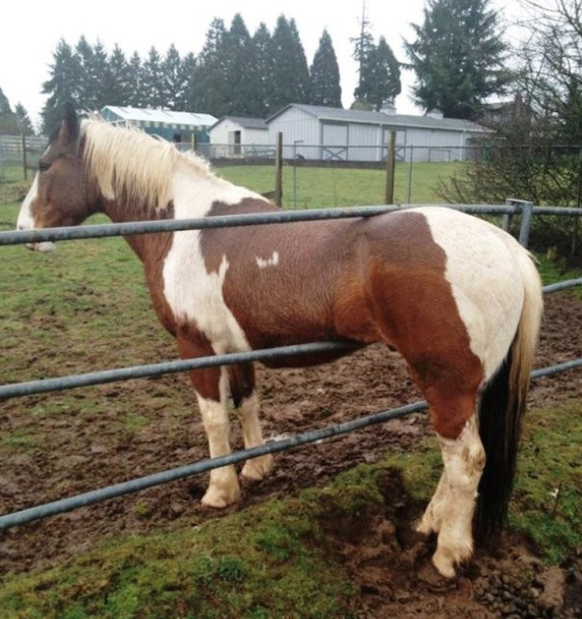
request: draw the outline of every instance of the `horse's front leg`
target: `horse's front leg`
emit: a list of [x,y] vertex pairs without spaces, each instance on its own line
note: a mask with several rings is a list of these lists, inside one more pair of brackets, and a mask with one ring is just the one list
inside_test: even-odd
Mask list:
[[[264,441],[259,418],[259,400],[255,388],[255,373],[253,364],[240,364],[229,367],[230,387],[234,405],[237,411],[241,423],[245,448],[248,449],[263,445]],[[272,470],[273,460],[272,455],[267,454],[247,461],[244,466],[241,473],[244,478],[255,482],[261,480]]]
[[[230,454],[230,428],[227,404],[228,398],[228,373],[225,367],[199,369],[188,374],[196,392],[200,412],[207,437],[210,457],[214,458]],[[223,508],[237,501],[240,497],[240,487],[234,465],[228,465],[211,471],[209,486],[202,500],[203,505],[216,508]],[[199,349],[190,342],[179,340],[179,346],[183,358],[188,358],[213,354],[208,351]]]

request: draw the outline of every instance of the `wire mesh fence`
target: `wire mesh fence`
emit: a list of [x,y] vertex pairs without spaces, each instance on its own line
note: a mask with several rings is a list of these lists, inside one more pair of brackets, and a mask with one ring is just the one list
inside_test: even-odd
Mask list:
[[39,158],[46,147],[47,140],[43,137],[31,136],[0,135],[0,182],[9,182],[19,180],[25,180],[31,176],[31,171],[35,169]]
[[[461,203],[500,203],[510,194],[540,205],[555,204],[580,208],[582,201],[582,146],[513,146],[494,138],[468,144],[396,144],[392,183],[394,204]],[[234,183],[246,186],[290,209],[302,209],[384,203],[389,172],[387,165],[388,147],[384,144],[368,145],[348,144],[309,144],[296,140],[282,143],[281,171],[277,166],[277,146],[273,142],[242,144],[181,143],[176,145],[182,152],[195,149],[217,168],[218,173]],[[568,257],[582,255],[580,221],[548,217],[536,219],[531,232],[532,247],[551,256]],[[4,136],[0,137],[0,182],[21,181],[29,177],[45,147],[46,137]]]

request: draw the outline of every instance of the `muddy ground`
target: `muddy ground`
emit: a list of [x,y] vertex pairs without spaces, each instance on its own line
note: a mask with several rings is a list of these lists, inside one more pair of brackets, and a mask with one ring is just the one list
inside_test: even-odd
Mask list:
[[[384,514],[371,514],[367,522],[330,522],[328,534],[360,592],[359,617],[370,619],[385,617],[482,618],[491,617],[582,617],[582,554],[574,555],[560,568],[544,568],[526,541],[508,533],[495,553],[478,551],[474,561],[452,583],[443,583],[429,566],[430,544],[419,544],[410,526],[419,513],[406,494],[398,475],[387,474],[382,484],[386,499]],[[162,405],[154,412],[156,421],[137,431],[121,433],[110,417],[77,412],[31,420],[26,408],[46,395],[3,402],[0,432],[17,431],[32,423],[41,423],[44,435],[52,437],[50,450],[36,446],[0,463],[0,512],[5,513],[201,459],[207,455],[203,429],[193,413],[191,423],[175,423],[170,406]],[[258,370],[266,436],[273,438],[337,423],[420,399],[399,357],[380,346],[372,346],[330,365],[307,369]],[[218,516],[199,505],[207,477],[195,477],[0,533],[0,574],[40,569],[95,546],[107,537],[165,529]],[[306,487],[321,485],[341,471],[358,464],[380,460],[389,450],[409,450],[429,431],[426,417],[422,414],[277,455],[274,473],[261,484],[245,485],[241,504],[229,509],[239,509],[274,496],[289,496]],[[582,356],[582,304],[566,293],[557,293],[546,298],[546,317],[536,367],[543,367]],[[576,370],[534,382],[530,397],[532,406],[544,407],[582,396],[582,372]],[[137,390],[165,387],[193,401],[185,375],[99,386],[100,395],[113,401],[121,397],[130,400]],[[243,446],[238,428],[233,429],[234,446]],[[115,367],[114,350],[111,359],[102,359],[101,367]],[[160,358],[173,358],[173,350],[159,350]],[[82,389],[70,393],[82,399]]]

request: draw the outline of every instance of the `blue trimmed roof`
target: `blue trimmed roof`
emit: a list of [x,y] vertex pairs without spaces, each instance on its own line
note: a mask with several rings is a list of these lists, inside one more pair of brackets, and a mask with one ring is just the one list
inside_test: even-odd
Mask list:
[[138,122],[153,122],[171,125],[187,125],[195,127],[203,126],[207,127],[215,123],[217,119],[213,115],[187,112],[140,108],[113,106],[105,106],[105,108],[123,120]]

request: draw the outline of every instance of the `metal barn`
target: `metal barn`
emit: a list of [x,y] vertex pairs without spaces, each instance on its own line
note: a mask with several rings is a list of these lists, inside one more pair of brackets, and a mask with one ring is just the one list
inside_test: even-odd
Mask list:
[[474,138],[489,132],[486,128],[465,120],[444,118],[438,111],[422,116],[394,114],[393,108],[378,112],[351,110],[299,104],[290,104],[267,119],[272,143],[278,131],[283,133],[284,158],[299,157],[314,160],[378,162],[385,159],[390,131],[396,131],[397,159],[402,160],[425,161],[446,161],[467,159]]
[[208,114],[128,107],[106,106],[99,113],[105,120],[112,123],[118,123],[136,126],[142,129],[147,133],[160,136],[169,141],[179,143],[183,142],[190,143],[194,141],[198,143],[204,143],[209,141],[208,129],[218,120],[213,116]]
[[209,128],[212,158],[219,157],[259,156],[274,155],[273,142],[270,137],[268,125],[263,119],[233,116],[224,116]]

